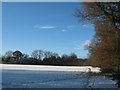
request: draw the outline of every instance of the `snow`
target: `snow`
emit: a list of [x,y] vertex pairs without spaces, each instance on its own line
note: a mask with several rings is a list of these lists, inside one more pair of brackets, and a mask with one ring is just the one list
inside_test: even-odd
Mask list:
[[88,69],[89,68],[90,68],[92,72],[100,72],[100,68],[96,67],[92,68],[94,67],[88,66],[80,66],[82,67],[78,66],[55,66],[41,65],[16,65],[6,64],[2,64],[2,68],[5,69],[10,69],[23,70],[34,70],[47,71],[45,70],[50,71],[78,71],[85,72],[86,71],[87,73]]
[[118,87],[114,84],[117,82],[111,80],[111,79],[104,76],[89,76],[85,73],[88,72],[88,68],[91,68],[91,71],[96,73],[100,72],[100,69],[98,68],[94,68],[90,66],[57,66],[53,66],[35,65],[19,65],[5,64],[1,64],[2,68],[2,87],[5,88],[116,88]]

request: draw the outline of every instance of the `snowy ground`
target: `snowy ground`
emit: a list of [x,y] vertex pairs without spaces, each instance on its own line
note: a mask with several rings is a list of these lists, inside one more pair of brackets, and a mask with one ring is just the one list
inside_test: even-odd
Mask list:
[[90,66],[81,67],[73,66],[51,66],[33,65],[11,65],[1,64],[3,70],[2,71],[2,87],[5,88],[118,88],[115,85],[116,82],[111,80],[112,79],[102,76],[90,76],[86,75],[86,72],[88,72],[88,68],[91,68],[91,71],[94,72],[99,72],[99,68],[94,68]]

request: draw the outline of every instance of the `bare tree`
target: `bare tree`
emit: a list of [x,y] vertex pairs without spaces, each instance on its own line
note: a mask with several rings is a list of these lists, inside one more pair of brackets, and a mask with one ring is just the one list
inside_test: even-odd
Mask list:
[[13,51],[7,51],[4,56],[7,57],[12,57],[13,55]]
[[52,56],[52,52],[46,51],[44,53],[45,58],[50,58]]
[[31,56],[36,59],[40,59],[38,60],[42,59],[43,55],[43,51],[41,50],[35,50],[33,51]]
[[27,54],[23,54],[23,58],[29,58],[29,55]]

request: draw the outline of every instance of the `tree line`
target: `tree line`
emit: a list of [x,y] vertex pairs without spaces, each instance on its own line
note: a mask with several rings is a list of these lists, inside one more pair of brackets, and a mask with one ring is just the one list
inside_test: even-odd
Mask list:
[[86,65],[90,65],[87,63],[87,59],[78,58],[76,54],[72,53],[69,55],[63,54],[65,55],[59,56],[59,54],[57,53],[48,51],[38,50],[34,50],[31,54],[31,56],[30,56],[27,54],[21,53],[23,52],[16,50],[18,51],[7,51],[2,57],[2,63],[5,64],[24,64],[39,65],[63,65],[61,66],[66,65],[72,66],[75,65],[73,66]]
[[112,77],[118,81],[117,83],[120,88],[120,1],[116,2],[112,1],[114,2],[83,2],[84,10],[81,10],[79,7],[76,11],[74,15],[82,21],[88,22],[94,24],[95,30],[95,34],[93,40],[92,40],[90,45],[87,47],[89,51],[89,61],[92,66],[99,66],[101,69],[102,73],[107,73],[111,74]]
[[78,8],[75,13],[74,15],[80,19],[80,21],[90,22],[90,23],[94,24],[95,30],[95,34],[93,39],[88,47],[89,53],[89,60],[92,66],[97,66],[101,67],[101,71],[103,72],[110,73],[115,73],[120,74],[120,2],[85,2],[87,3],[83,2],[84,10],[82,10]]

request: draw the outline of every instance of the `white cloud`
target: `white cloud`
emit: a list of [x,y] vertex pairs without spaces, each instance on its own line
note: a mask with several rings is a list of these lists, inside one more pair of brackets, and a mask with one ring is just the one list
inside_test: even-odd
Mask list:
[[74,47],[75,45],[74,49],[77,50],[84,50],[87,45],[88,47],[91,43],[91,41],[89,40],[84,41],[78,40],[79,41],[74,41]]
[[83,24],[82,27],[87,27],[87,25]]
[[83,45],[86,46],[90,46],[91,42],[91,40],[86,40]]
[[94,27],[94,24],[82,24],[82,27],[87,28],[92,27],[90,26]]
[[60,31],[65,32],[68,30],[63,29]]
[[42,29],[52,29],[57,28],[57,26],[53,26],[47,25],[49,26],[35,26],[35,28]]
[[73,48],[76,50],[82,50],[84,48],[79,47],[77,48]]

